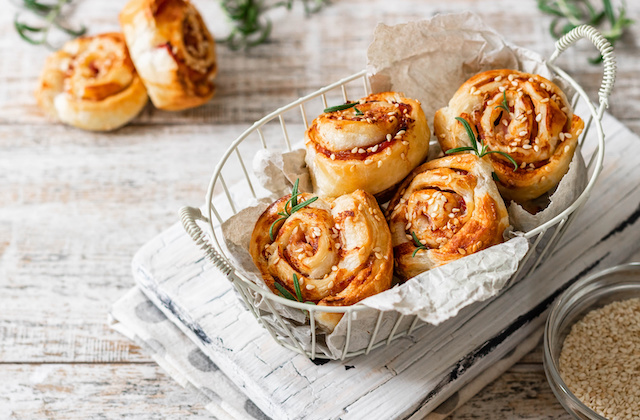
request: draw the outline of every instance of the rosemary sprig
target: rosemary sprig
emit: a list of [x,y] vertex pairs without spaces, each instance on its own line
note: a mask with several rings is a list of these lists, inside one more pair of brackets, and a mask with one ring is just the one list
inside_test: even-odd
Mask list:
[[[444,154],[451,154],[459,152],[468,151],[475,153],[478,157],[482,158],[484,156],[492,153],[496,153],[501,155],[507,158],[514,166],[514,172],[518,169],[518,165],[516,161],[508,154],[504,152],[500,151],[488,150],[488,146],[483,143],[482,139],[477,140],[474,132],[469,124],[466,119],[460,117],[456,117],[456,120],[463,124],[464,127],[471,142],[472,146],[468,146],[455,148],[447,150]],[[478,141],[480,146],[478,148]]]
[[365,114],[356,107],[354,107],[356,117],[357,116],[361,116]]
[[347,104],[338,105],[326,108],[322,111],[325,113],[329,113],[342,110],[348,109],[354,107],[360,103],[356,101],[357,102],[345,103]]
[[274,241],[273,230],[276,224],[281,221],[285,220],[294,213],[299,210],[303,208],[316,201],[319,197],[313,197],[303,202],[299,203],[297,202],[299,194],[298,189],[299,179],[296,179],[292,191],[290,199],[285,203],[284,212],[278,212],[277,214],[281,216],[273,222],[269,229],[269,235],[271,240]]
[[429,249],[426,245],[422,244],[417,236],[414,231],[411,231],[411,233],[414,243],[417,248],[413,251],[412,257],[415,257],[416,253],[420,250],[427,250]]
[[493,108],[496,109],[500,108],[502,109],[508,113],[510,113],[510,110],[506,96],[506,91],[507,90],[503,91],[503,98],[502,103],[495,107]]
[[44,45],[52,49],[57,49],[57,47],[50,44],[48,40],[49,32],[53,26],[71,37],[77,37],[83,35],[86,31],[86,27],[84,26],[77,30],[69,27],[63,23],[63,10],[65,5],[69,4],[73,0],[58,0],[54,3],[46,3],[35,0],[21,0],[20,5],[23,9],[41,18],[42,24],[37,26],[31,25],[21,22],[20,13],[17,13],[14,18],[14,27],[21,38],[27,42],[36,45]]
[[[600,29],[602,34],[613,45],[617,40],[621,38],[626,28],[632,25],[634,21],[626,17],[626,10],[624,6],[619,6],[617,17],[611,0],[602,0],[602,9],[598,10],[593,6],[590,0],[538,0],[538,7],[541,11],[550,15],[554,16],[549,29],[552,36],[558,39],[576,27],[585,24],[597,27],[605,22],[609,25],[607,30]],[[589,60],[591,63],[596,64],[602,60],[602,56],[600,55]]]
[[[249,49],[267,41],[270,35],[272,28],[272,22],[264,16],[269,10],[281,7],[291,10],[293,6],[294,0],[286,0],[267,6],[265,0],[221,0],[221,7],[233,24],[233,28],[231,32],[225,40],[219,41],[226,43],[231,50]],[[305,13],[307,16],[320,10],[324,5],[328,3],[328,0],[301,0],[304,6]]]
[[[283,298],[303,303],[312,305],[316,305],[316,303],[312,301],[303,301],[299,280],[296,273],[294,273],[293,278],[294,288],[297,296],[292,295],[287,289],[278,282],[274,282],[274,285]],[[309,315],[308,311],[304,310],[302,311],[306,314]]]

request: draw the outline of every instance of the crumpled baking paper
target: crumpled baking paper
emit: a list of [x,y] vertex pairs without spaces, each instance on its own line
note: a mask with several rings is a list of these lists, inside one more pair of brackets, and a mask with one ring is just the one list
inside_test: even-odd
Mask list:
[[[497,68],[511,68],[542,75],[559,84],[570,97],[570,90],[555,78],[540,56],[530,51],[507,44],[499,35],[471,13],[436,16],[430,20],[392,26],[378,25],[368,51],[370,79],[373,91],[395,90],[420,100],[429,121],[433,121],[435,111],[444,106],[462,83],[477,72]],[[362,350],[368,346],[379,315],[383,310],[376,341],[386,338],[393,329],[399,313],[405,315],[396,331],[406,329],[415,317],[434,326],[451,319],[465,307],[496,295],[508,283],[529,248],[529,241],[516,231],[506,242],[425,272],[401,285],[361,301],[367,309],[354,313],[348,351]],[[254,170],[262,186],[271,193],[268,199],[247,208],[223,223],[222,228],[226,246],[243,274],[260,285],[264,283],[249,254],[249,242],[255,222],[268,203],[290,192],[293,181],[300,177],[301,191],[310,191],[309,174],[304,165],[304,149],[276,155],[268,151],[259,152],[254,159]],[[526,230],[547,220],[560,212],[578,196],[586,184],[586,171],[578,153],[570,168],[571,176],[566,177],[551,198],[551,205],[543,212],[533,216],[520,208],[510,206],[510,219],[517,230]],[[333,358],[341,357],[347,333],[347,322],[345,316],[333,331],[318,336],[317,352]],[[275,304],[276,311],[284,316],[295,337],[306,351],[311,350],[311,333],[302,311]],[[256,294],[253,302],[263,317],[273,325],[281,336],[286,336],[263,299]]]

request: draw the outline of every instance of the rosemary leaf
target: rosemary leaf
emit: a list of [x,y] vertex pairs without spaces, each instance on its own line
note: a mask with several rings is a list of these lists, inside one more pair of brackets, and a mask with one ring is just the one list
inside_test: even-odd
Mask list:
[[279,283],[278,282],[274,282],[274,286],[283,297],[287,299],[296,301],[295,297],[283,286]]
[[414,243],[416,247],[412,255],[412,259],[416,254],[419,250],[428,250],[428,247],[422,244],[417,236],[414,231],[411,231],[411,235],[413,239]]
[[299,280],[296,273],[294,273],[293,276],[293,281],[296,294],[297,298],[298,301],[301,302],[303,301]]
[[471,142],[473,149],[477,151],[478,149],[475,134],[467,120],[463,118],[459,117],[455,117],[455,119],[459,121],[464,127]]
[[465,151],[475,151],[477,150],[470,146],[465,146],[467,147],[463,147],[453,148],[446,151],[445,154],[451,154],[460,152]]
[[508,105],[508,102],[506,96],[506,91],[507,90],[503,91],[503,98],[502,103],[495,107],[493,108],[495,109],[500,108],[507,112],[508,113],[510,113],[510,109]]
[[341,105],[338,105],[326,108],[322,111],[325,113],[329,113],[342,110],[348,109],[352,107],[354,107],[360,103],[358,102],[353,102],[345,104]]
[[274,241],[275,237],[274,239],[273,230],[274,228],[277,223],[282,220],[286,220],[288,217],[289,216],[284,216],[275,220],[272,224],[269,229],[269,234],[271,241]]
[[514,166],[514,172],[518,169],[518,165],[514,158],[508,154],[504,152],[500,151],[488,151],[484,154],[496,153],[501,155],[508,159]]
[[360,111],[357,107],[354,107],[355,113],[356,116],[360,116],[364,115],[364,113]]

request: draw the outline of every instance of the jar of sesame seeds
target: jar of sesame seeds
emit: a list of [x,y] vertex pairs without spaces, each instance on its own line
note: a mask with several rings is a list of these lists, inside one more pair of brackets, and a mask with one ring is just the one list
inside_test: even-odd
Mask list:
[[565,291],[552,307],[545,327],[543,360],[546,375],[553,392],[565,409],[577,419],[640,419],[640,263],[631,263],[605,270],[577,281]]

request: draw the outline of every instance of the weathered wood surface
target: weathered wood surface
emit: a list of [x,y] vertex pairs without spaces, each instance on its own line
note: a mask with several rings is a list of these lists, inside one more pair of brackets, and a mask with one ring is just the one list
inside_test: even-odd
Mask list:
[[[540,15],[534,2],[453,0],[446,2],[403,1],[397,2],[356,0],[337,2],[306,20],[298,6],[291,14],[277,13],[272,43],[245,54],[218,47],[220,66],[217,95],[208,105],[189,111],[168,114],[148,106],[140,117],[127,127],[110,134],[87,133],[50,122],[35,105],[32,92],[47,51],[21,42],[12,29],[13,11],[9,2],[0,16],[0,213],[0,391],[0,418],[187,418],[210,418],[195,397],[182,389],[156,367],[146,353],[105,325],[108,307],[132,285],[130,263],[132,255],[145,242],[177,220],[176,211],[182,204],[202,204],[208,179],[221,152],[250,123],[270,111],[328,83],[362,69],[374,25],[380,21],[390,24],[432,16],[436,12],[474,10],[512,42],[548,55],[554,48],[546,27],[551,19]],[[453,418],[569,418],[553,397],[545,381],[539,348],[454,413]],[[618,78],[610,103],[612,114],[640,135],[640,46],[640,25],[636,25],[617,46]],[[595,50],[583,41],[558,61],[594,96],[600,83],[601,69],[585,63]],[[124,1],[81,1],[75,16],[89,25],[92,33],[118,29],[116,16]],[[209,23],[224,24],[212,2],[196,1]],[[639,2],[628,2],[631,18],[639,18]],[[224,35],[224,27],[210,25],[218,37]]]

